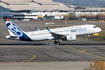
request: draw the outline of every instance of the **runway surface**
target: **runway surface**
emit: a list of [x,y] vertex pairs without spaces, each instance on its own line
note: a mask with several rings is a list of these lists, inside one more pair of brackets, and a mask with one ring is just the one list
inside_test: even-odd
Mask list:
[[[64,63],[65,65],[67,62],[67,65],[74,64],[74,69],[71,66],[72,70],[77,70],[79,70],[79,69],[78,65],[84,65],[81,63],[79,64],[77,63],[79,62],[83,62],[85,64],[85,62],[89,62],[95,60],[93,59],[100,60],[105,60],[105,54],[104,56],[105,50],[105,45],[104,41],[88,41],[87,39],[79,38],[77,36],[77,40],[72,42],[62,41],[60,45],[56,45],[52,43],[54,42],[50,40],[50,41],[32,42],[17,41],[4,39],[4,36],[8,35],[8,32],[3,20],[0,20],[0,63],[3,63],[3,66],[1,64],[1,68],[0,70],[5,70],[6,69],[2,67],[4,66],[10,64],[11,67],[14,66],[10,63],[17,63],[14,65],[18,66],[16,65],[18,64],[22,69],[17,68],[17,70],[26,70],[27,67],[27,63],[30,65],[29,69],[32,70],[36,69],[36,70],[40,69],[40,70],[65,70],[63,69],[68,70],[70,66],[61,67],[64,66],[62,65],[59,67],[58,65],[58,69],[57,68],[56,66],[55,67],[47,68],[43,69],[44,64],[48,63],[47,66],[49,66],[52,62],[52,66]],[[27,31],[33,31],[35,30],[35,26],[40,27],[38,28],[43,29],[47,26],[53,26],[51,25],[45,25],[45,23],[36,23],[32,21],[31,22],[15,21],[14,21],[22,30]],[[38,64],[39,63],[45,63],[41,66],[43,67],[37,68],[38,67],[34,64]],[[23,63],[22,67],[23,66],[26,66],[25,68],[22,68],[20,64]],[[31,65],[34,65],[33,69],[31,69]],[[83,69],[85,66],[79,68],[83,70]],[[14,70],[15,68],[12,69],[10,68],[10,70]],[[88,63],[86,65],[89,66]],[[29,61],[31,63],[28,63]],[[40,66],[42,65],[40,64],[39,64]],[[67,26],[69,25],[64,25]],[[72,63],[73,61],[74,63]],[[77,62],[76,64],[75,63],[76,62]],[[54,62],[56,63],[53,63]]]
[[71,45],[73,46],[67,45],[55,45],[51,46],[41,45],[27,45],[29,46],[25,45],[10,45],[6,46],[8,45],[2,45],[4,46],[0,46],[0,62],[4,63],[5,62],[49,62],[64,61],[68,61],[66,62],[71,61],[91,61],[95,59],[99,60],[102,59],[100,60],[105,60],[105,54],[104,56],[105,50],[104,45],[97,45],[99,46],[93,45],[84,45],[86,46],[82,45]]

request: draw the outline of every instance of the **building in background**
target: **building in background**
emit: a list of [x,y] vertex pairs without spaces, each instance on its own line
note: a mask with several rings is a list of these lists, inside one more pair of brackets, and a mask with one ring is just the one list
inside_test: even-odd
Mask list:
[[13,18],[13,14],[11,13],[9,9],[3,8],[1,5],[0,7],[0,19],[11,18],[12,19]]
[[88,19],[93,18],[99,18],[97,19],[105,18],[104,11],[105,13],[105,8],[101,7],[103,8],[96,7],[92,8],[93,7],[78,7],[70,5],[72,6],[70,7],[68,7],[63,4],[58,2],[54,2],[51,0],[16,0],[18,1],[14,0],[0,0],[0,19],[5,18],[15,19],[20,20],[39,20],[37,19],[42,20],[61,20],[65,19],[84,18]]

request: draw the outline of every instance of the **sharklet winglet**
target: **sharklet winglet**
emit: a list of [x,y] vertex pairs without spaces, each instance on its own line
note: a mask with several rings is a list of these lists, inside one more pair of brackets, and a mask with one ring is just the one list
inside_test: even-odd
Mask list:
[[49,32],[51,32],[48,27],[46,27]]

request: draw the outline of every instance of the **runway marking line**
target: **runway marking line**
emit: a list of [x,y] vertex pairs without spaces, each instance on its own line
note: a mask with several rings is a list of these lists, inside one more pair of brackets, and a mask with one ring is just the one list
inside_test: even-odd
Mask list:
[[17,53],[21,53],[31,55],[34,57],[28,60],[24,61],[22,62],[28,62],[32,60],[36,57],[36,55],[28,53],[20,52]]
[[89,52],[92,53],[100,53],[98,52]]
[[[25,54],[34,56],[31,58],[31,59],[23,61],[22,59],[22,62],[19,63],[26,62],[28,62],[34,59],[35,59],[36,55],[28,53],[23,52],[19,52],[11,51],[6,51],[8,52],[12,52]],[[3,51],[5,50],[0,50]],[[1,56],[1,55],[0,54],[0,56]]]
[[95,48],[90,48],[92,49],[85,49],[81,51],[93,50]]
[[98,57],[104,59],[105,59],[105,58],[100,56],[96,55],[83,51],[77,49],[67,45],[64,46],[66,46],[77,51],[85,53],[93,56]]

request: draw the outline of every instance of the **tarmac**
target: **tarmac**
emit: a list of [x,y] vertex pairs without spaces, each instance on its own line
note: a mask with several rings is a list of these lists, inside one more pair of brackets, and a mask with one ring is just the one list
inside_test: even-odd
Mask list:
[[27,63],[0,63],[0,70],[84,70],[84,68],[88,68],[89,67],[89,63],[87,62],[29,62]]

